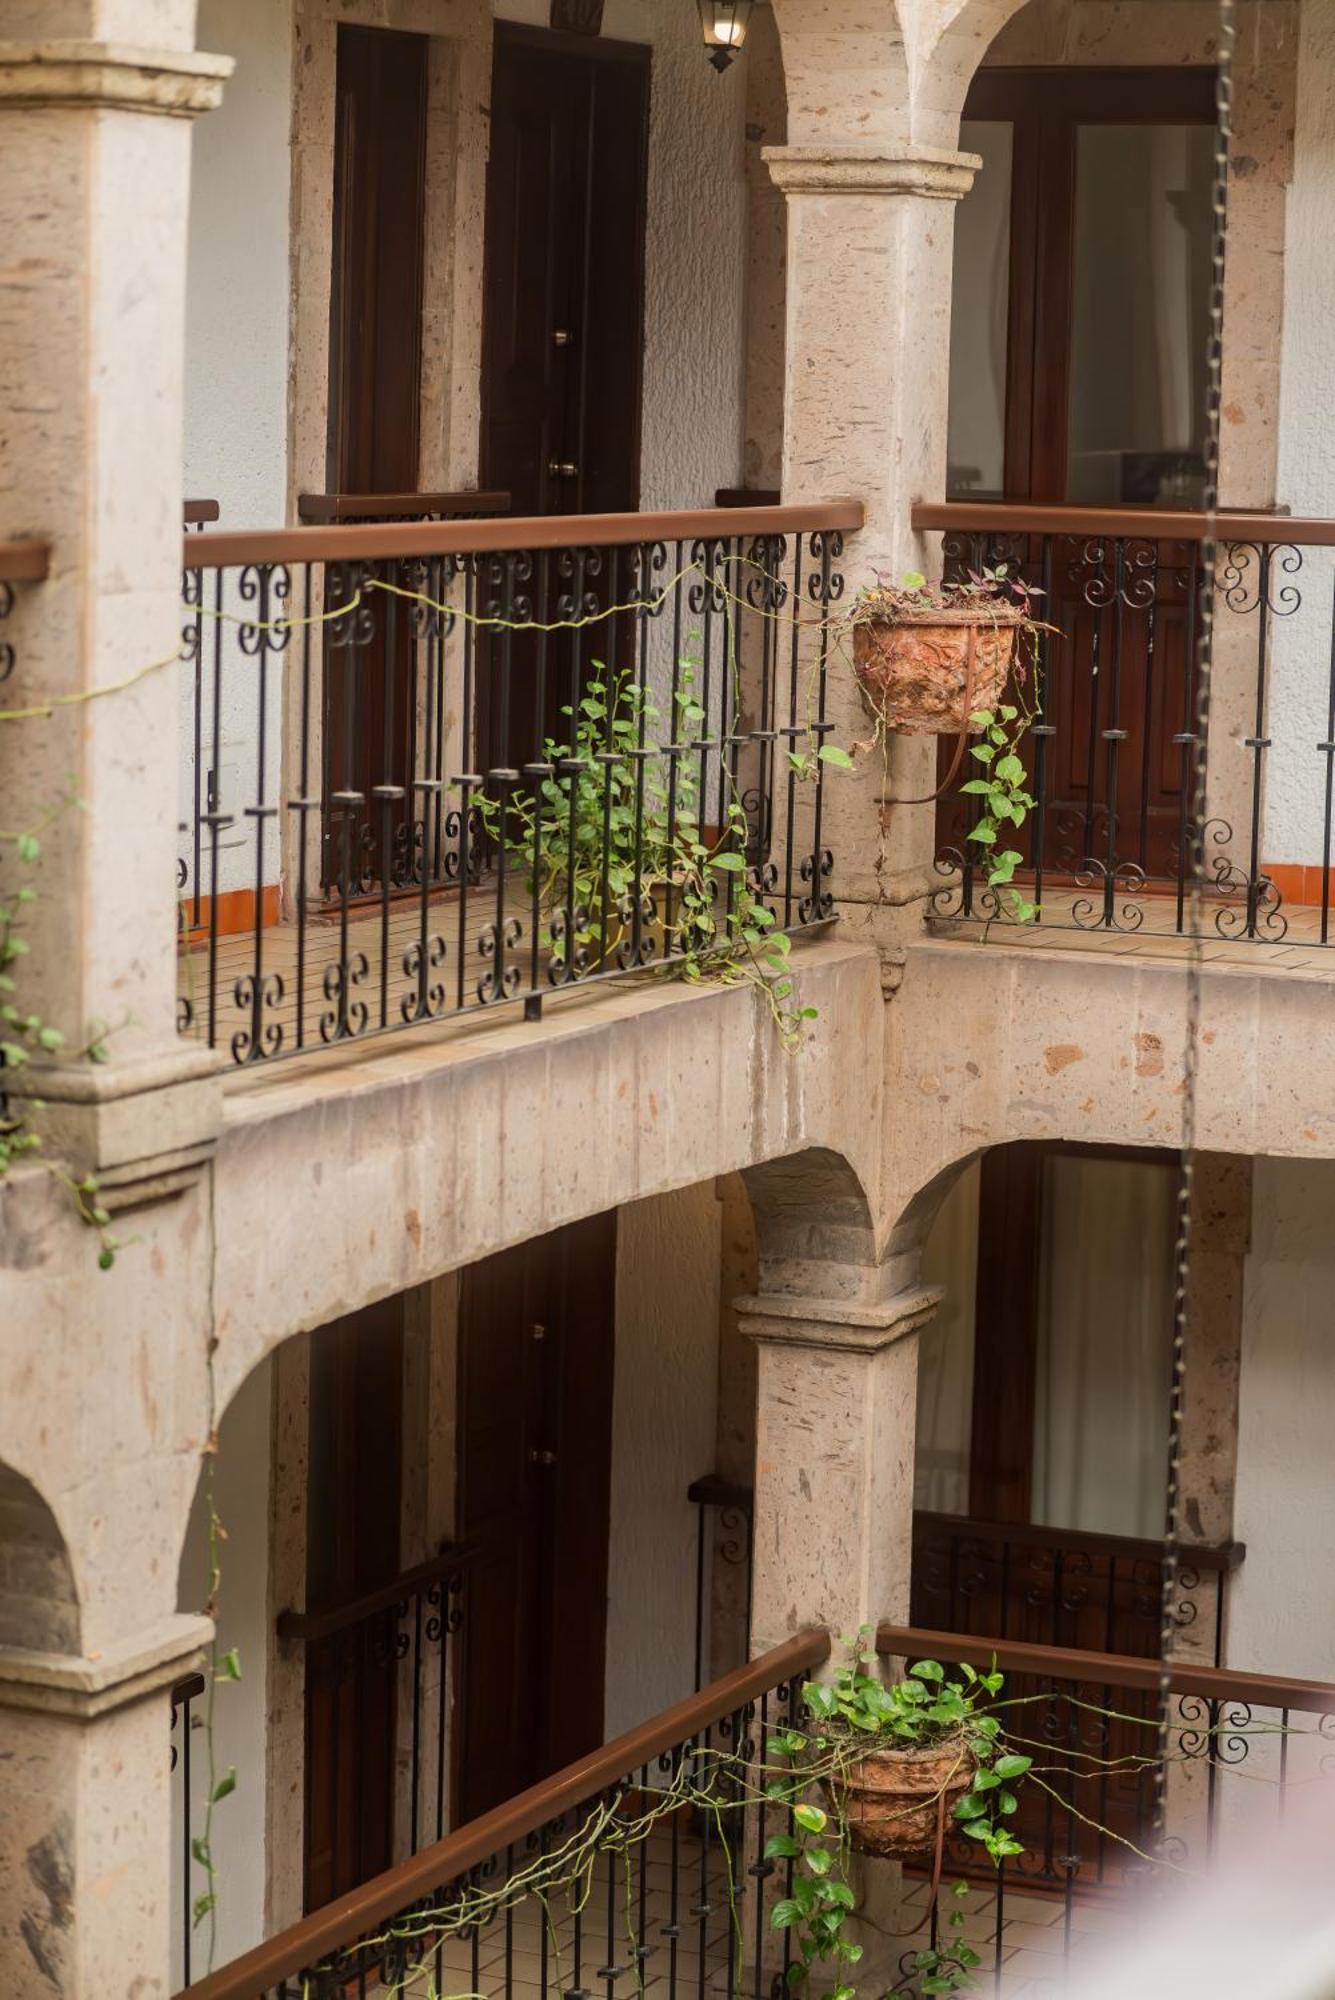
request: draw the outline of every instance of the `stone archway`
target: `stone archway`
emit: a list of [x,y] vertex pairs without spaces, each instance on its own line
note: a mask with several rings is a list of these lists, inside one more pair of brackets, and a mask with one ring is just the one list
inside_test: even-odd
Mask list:
[[0,1646],[54,1654],[77,1654],[80,1649],[80,1610],[73,1572],[65,1542],[54,1513],[29,1480],[9,1466],[0,1463]]

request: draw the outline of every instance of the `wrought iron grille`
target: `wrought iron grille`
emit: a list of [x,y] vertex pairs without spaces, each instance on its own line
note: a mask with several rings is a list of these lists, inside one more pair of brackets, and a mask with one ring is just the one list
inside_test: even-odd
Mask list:
[[[828,508],[300,529],[272,535],[190,534],[184,548],[185,797],[179,858],[180,1026],[246,1065],[518,1000],[534,1018],[546,994],[696,955],[702,936],[727,939],[744,907],[789,933],[828,921],[834,911],[824,797],[828,609],[841,593],[842,534],[861,514],[847,504]],[[703,857],[688,885],[683,843]]]
[[[653,1803],[699,1773],[701,1785],[726,1786],[728,1769],[768,1769],[770,1734],[793,1724],[803,1680],[829,1657],[829,1638],[819,1631],[798,1637],[425,1850],[419,1856],[321,1911],[190,1989],[192,2000],[329,2000],[347,1993],[467,1993],[516,2000],[533,1990],[583,1996],[653,1991],[673,2000],[717,1990],[764,2000],[792,1959],[788,1935],[777,1941],[768,1922],[767,1884],[791,1887],[792,1863],[765,1859],[766,1841],[787,1816],[756,1781],[739,1785],[725,1812],[674,1806],[656,1818]],[[538,1888],[544,1864],[588,1837],[591,1824],[599,1829],[584,1869],[560,1890]]]
[[1247,1852],[1281,1822],[1294,1790],[1329,1774],[1335,1754],[1335,1686],[1183,1664],[1170,1665],[1166,1745],[1167,1812],[1164,1842],[1155,1849],[1154,1814],[1160,1750],[1160,1662],[1090,1651],[995,1642],[920,1628],[881,1626],[877,1649],[895,1663],[926,1658],[999,1667],[1005,1675],[1006,1731],[1031,1749],[1043,1783],[1024,1791],[1012,1827],[1024,1851],[995,1865],[956,1826],[946,1836],[941,1888],[933,1895],[930,1860],[900,1905],[903,1951],[895,1994],[917,1998],[924,1990],[920,1953],[950,1950],[953,1882],[969,1882],[962,1936],[981,1959],[973,1987],[1002,1996],[1063,1979],[1098,1936],[1105,1937],[1162,1864],[1181,1881],[1229,1850]]
[[[915,508],[915,526],[944,530],[944,567],[949,576],[1002,564],[1043,591],[1035,671],[1020,691],[1034,718],[1022,745],[1035,803],[1025,825],[1006,838],[1022,854],[1021,879],[1044,927],[1128,933],[1184,932],[1196,852],[1217,943],[1331,943],[1332,802],[1335,797],[1335,523],[1259,515],[1220,515],[1213,637],[1214,720],[1207,745],[1210,815],[1198,824],[1192,807],[1191,762],[1196,736],[1196,654],[1206,573],[1202,559],[1206,515],[960,504]],[[983,807],[959,787],[977,772],[968,758],[938,818],[938,919],[1007,920],[1007,905],[988,888],[972,833]]]

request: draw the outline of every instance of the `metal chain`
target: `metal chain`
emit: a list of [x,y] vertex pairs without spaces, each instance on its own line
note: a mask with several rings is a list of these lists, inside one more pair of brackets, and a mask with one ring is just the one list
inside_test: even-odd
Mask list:
[[1230,154],[1233,125],[1233,63],[1236,35],[1236,0],[1220,0],[1213,180],[1213,222],[1203,510],[1208,517],[1207,534],[1201,545],[1200,602],[1196,654],[1196,703],[1190,754],[1192,809],[1189,862],[1190,883],[1180,1170],[1178,1188],[1167,1495],[1162,1577],[1159,1703],[1159,1740],[1154,1809],[1155,1845],[1161,1845],[1166,1831],[1167,1771],[1170,1725],[1170,1656],[1178,1625],[1176,1604],[1180,1518],[1180,1482],[1187,1330],[1192,1249],[1204,928],[1204,862],[1202,834],[1207,815],[1207,743],[1210,719],[1215,587],[1217,568],[1224,286]]

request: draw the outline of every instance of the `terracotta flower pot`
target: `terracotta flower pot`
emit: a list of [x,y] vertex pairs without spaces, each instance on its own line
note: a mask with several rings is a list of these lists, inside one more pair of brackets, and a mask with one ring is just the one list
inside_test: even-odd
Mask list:
[[954,1806],[971,1785],[977,1762],[961,1737],[934,1745],[877,1749],[851,1766],[843,1778],[830,1781],[848,1825],[850,1842],[854,1850],[871,1855],[906,1858],[933,1851],[943,1805],[945,1826],[949,1831]]
[[957,734],[966,728],[969,713],[997,706],[1014,663],[1017,634],[1025,615],[1016,605],[998,604],[981,607],[905,611],[890,618],[872,618],[854,625],[854,660],[857,676],[873,712],[889,728],[903,734]]

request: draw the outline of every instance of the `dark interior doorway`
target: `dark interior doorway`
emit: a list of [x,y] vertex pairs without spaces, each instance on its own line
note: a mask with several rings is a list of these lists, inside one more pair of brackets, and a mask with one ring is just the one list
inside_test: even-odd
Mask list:
[[[406,1295],[401,1294],[322,1329],[311,1343],[306,1605],[315,1613],[340,1608],[393,1582],[400,1569],[404,1316]],[[397,1659],[393,1608],[378,1625],[361,1622],[307,1647],[306,1670],[305,1908],[315,1910],[390,1865],[392,1854]]]
[[[1212,209],[1211,196],[1215,78],[1213,69],[983,68],[967,98],[960,142],[985,162],[957,220],[947,496],[953,500],[1000,500],[1077,507],[1194,508],[1203,492]],[[1174,876],[1180,835],[1181,735],[1193,710],[1188,551],[1168,552],[1149,587],[1138,577],[1111,612],[1080,542],[1062,542],[1045,613],[1060,635],[1048,648],[1045,869],[1061,879],[1080,873],[1086,857],[1114,851],[1151,878]],[[939,845],[958,848],[967,826],[962,800],[951,796],[938,809]],[[1123,743],[1114,797],[1105,796],[1109,730]],[[1041,546],[1018,551],[1038,579]],[[944,780],[954,744],[941,752]]]
[[[639,46],[496,23],[486,227],[481,483],[510,492],[512,512],[521,515],[632,511],[638,506],[650,49]],[[557,731],[560,706],[571,694],[569,644],[551,644],[541,665],[536,649],[514,643],[502,666],[499,646],[479,674],[483,761],[517,768],[539,756],[544,730]],[[552,598],[573,588],[568,578],[551,587]],[[607,581],[588,579],[595,593]]]
[[[338,28],[337,55],[327,484],[330,493],[411,493],[418,489],[424,235],[428,38],[422,35],[342,25]],[[380,614],[370,635],[351,644],[331,629],[325,647],[324,714],[325,882],[368,890],[384,878],[403,880],[409,872],[404,852],[410,813],[415,708],[412,648],[388,612]],[[376,787],[402,789],[400,800],[372,803]],[[338,793],[346,800],[341,807],[327,803]]]
[[614,1333],[616,1218],[613,1211],[472,1265],[464,1274],[461,1301],[459,1384],[459,1539],[475,1550],[469,1569],[456,1710],[456,1825],[488,1809],[602,1743],[604,1708]]

